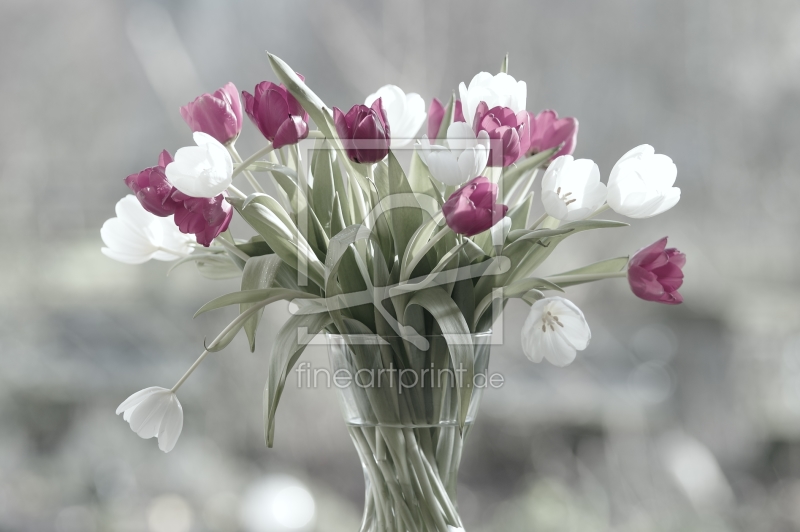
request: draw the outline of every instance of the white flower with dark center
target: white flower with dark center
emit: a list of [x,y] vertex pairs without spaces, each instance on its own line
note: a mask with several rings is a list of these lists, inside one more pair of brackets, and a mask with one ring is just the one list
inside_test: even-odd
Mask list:
[[591,331],[581,310],[570,301],[561,297],[551,297],[536,301],[531,307],[530,312],[522,328],[522,346],[526,356],[535,363],[539,363],[545,358],[554,365],[562,367],[567,365],[574,361],[577,351],[585,350],[591,338]]
[[527,86],[524,81],[517,81],[511,76],[505,73],[500,73],[494,76],[486,72],[481,72],[474,76],[468,86],[462,81],[459,86],[459,91],[463,114],[468,125],[472,126],[477,108],[481,101],[485,101],[489,109],[499,106],[510,108],[516,113],[526,108]]
[[173,220],[173,216],[159,217],[145,210],[134,195],[128,195],[117,202],[115,209],[117,216],[106,221],[101,228],[101,237],[105,245],[101,250],[103,254],[117,261],[130,264],[140,264],[152,259],[164,261],[176,260],[192,252],[192,244],[196,242],[195,236],[181,233]]
[[173,449],[182,430],[183,420],[183,413],[181,405],[175,394],[170,390],[159,387],[150,387],[134,394],[127,398],[116,410],[116,415],[123,414],[123,419],[129,423],[132,430],[145,440],[157,436],[159,448],[166,453]]
[[385,85],[366,98],[365,105],[370,106],[379,98],[386,113],[390,130],[391,148],[403,147],[411,143],[415,138],[427,116],[424,101],[420,95],[415,93],[405,93],[401,88],[394,85]]
[[678,169],[669,156],[657,154],[651,145],[641,145],[629,151],[616,163],[611,172],[608,183],[608,204],[615,212],[631,218],[648,218],[664,212],[675,206],[680,198],[680,189],[674,186]]
[[480,131],[477,137],[469,125],[463,122],[454,122],[447,128],[447,138],[442,145],[431,144],[426,135],[420,140],[418,154],[429,170],[432,176],[446,185],[458,186],[469,180],[479,176],[485,168],[488,160],[490,140],[487,131]]
[[228,151],[219,141],[207,134],[200,132],[196,132],[192,135],[197,146],[191,146],[180,148],[175,154],[173,162],[167,165],[165,172],[170,183],[181,192],[189,196],[200,198],[214,198],[228,188],[232,182],[233,165],[231,157]]
[[575,160],[571,155],[564,155],[556,159],[546,171],[542,181],[542,201],[548,215],[559,220],[568,222],[585,219],[603,205],[606,199],[606,187],[600,180],[600,174],[598,166],[592,161],[588,159]]

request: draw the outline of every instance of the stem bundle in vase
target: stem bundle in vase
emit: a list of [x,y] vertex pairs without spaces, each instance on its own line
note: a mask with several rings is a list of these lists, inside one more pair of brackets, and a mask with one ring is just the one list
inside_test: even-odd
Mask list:
[[[222,350],[243,330],[253,351],[263,307],[278,301],[292,301],[294,310],[272,346],[264,400],[266,443],[273,446],[276,410],[290,371],[313,378],[308,362],[297,362],[312,336],[325,334],[331,366],[326,379],[337,387],[345,421],[368,479],[362,531],[445,531],[464,528],[457,508],[456,487],[461,451],[485,388],[494,386],[488,368],[493,326],[508,299],[517,298],[531,306],[521,333],[524,354],[533,361],[567,365],[590,343],[591,331],[581,310],[561,294],[570,286],[612,278],[627,278],[632,292],[643,300],[679,304],[685,257],[663,239],[636,252],[544,278],[535,274],[562,241],[577,233],[628,225],[596,217],[608,209],[632,219],[658,215],[677,204],[681,191],[673,186],[678,171],[670,158],[643,144],[620,157],[603,184],[598,166],[589,159],[574,159],[579,122],[546,109],[536,114],[526,111],[527,85],[507,74],[507,59],[499,74],[479,73],[444,105],[434,97],[426,113],[423,98],[388,84],[348,111],[327,107],[301,76],[275,55],[268,56],[278,83],[263,81],[241,98],[231,83],[180,108],[197,144],[159,155],[158,164],[124,179],[132,194],[117,202],[116,213],[101,229],[105,255],[134,265],[152,259],[196,264],[202,275],[213,279],[241,277],[241,290],[209,301],[197,314],[238,304],[240,314],[205,346],[199,358],[172,388],[151,387],[131,395],[117,410],[141,438],[157,437],[159,448],[168,453],[175,446],[183,425],[182,407],[175,394],[203,359]],[[235,147],[246,113],[267,142],[251,156],[241,157]],[[253,229],[250,235],[233,235],[228,226],[235,213]],[[542,215],[533,214],[536,177],[540,177]],[[232,185],[239,174],[247,188]],[[278,194],[265,194],[268,181]],[[427,134],[417,137],[427,118]]]

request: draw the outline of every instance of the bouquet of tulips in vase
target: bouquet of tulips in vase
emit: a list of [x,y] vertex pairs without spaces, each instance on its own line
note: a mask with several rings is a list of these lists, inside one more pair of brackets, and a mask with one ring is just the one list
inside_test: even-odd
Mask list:
[[[519,298],[531,307],[521,333],[524,354],[533,361],[567,365],[590,343],[591,331],[581,310],[561,295],[567,287],[609,278],[626,278],[635,296],[651,301],[677,305],[685,257],[663,239],[637,252],[547,277],[535,273],[562,241],[578,232],[626,226],[623,222],[597,219],[608,208],[629,218],[648,218],[676,205],[681,191],[673,186],[678,171],[670,158],[643,144],[620,157],[603,184],[598,166],[591,160],[573,158],[579,122],[547,110],[534,114],[526,110],[527,86],[507,73],[507,57],[499,74],[479,73],[445,104],[434,98],[427,109],[421,96],[387,84],[348,111],[327,107],[301,76],[277,56],[268,55],[279,84],[264,81],[241,97],[232,83],[179,109],[197,144],[161,154],[156,165],[124,179],[132,194],[117,202],[116,215],[102,226],[103,254],[133,265],[151,259],[193,263],[210,279],[241,277],[241,290],[209,301],[197,313],[238,305],[239,315],[203,348],[197,360],[172,388],[150,387],[129,396],[117,410],[141,438],[157,437],[160,450],[171,451],[180,435],[184,417],[176,393],[203,359],[226,348],[242,329],[253,352],[263,307],[277,301],[292,301],[292,312],[272,346],[263,404],[267,446],[273,446],[275,412],[291,370],[302,384],[320,375],[298,359],[313,336],[325,334],[331,368],[324,375],[336,386],[346,424],[363,464],[367,483],[362,531],[445,531],[463,529],[455,497],[462,446],[475,417],[483,389],[499,384],[488,372],[493,326],[509,298]],[[267,141],[262,149],[243,159],[234,148],[246,113]],[[228,227],[235,211],[252,230],[250,235],[233,235]],[[534,212],[534,184],[540,174],[542,215]],[[275,188],[275,196],[265,193],[267,181]],[[427,119],[427,134],[416,138]]]

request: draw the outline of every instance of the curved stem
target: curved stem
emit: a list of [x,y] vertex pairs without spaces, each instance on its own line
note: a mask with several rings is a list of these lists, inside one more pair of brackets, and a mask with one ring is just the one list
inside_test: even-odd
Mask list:
[[245,199],[247,196],[236,187],[232,184],[228,186],[227,190],[231,195],[236,197],[240,199]]
[[613,278],[620,278],[627,277],[628,273],[626,268],[624,271],[609,273],[587,274],[563,275],[559,275],[545,278],[546,280],[555,284],[578,283],[584,283]]
[[170,390],[174,394],[180,387],[199,365],[205,357],[209,354],[209,350],[204,350],[202,354],[198,358],[179,380]]
[[272,143],[268,143],[268,145],[255,153],[240,163],[238,167],[233,170],[232,177],[234,177],[240,173],[246,170],[251,164],[270,152],[274,149]]
[[215,241],[221,244],[223,248],[228,251],[235,255],[242,260],[247,261],[250,257],[233,244],[229,242],[223,238],[219,237]]
[[241,164],[243,162],[240,156],[236,150],[234,145],[231,144],[227,146],[229,152],[233,158],[236,162],[240,163],[240,167],[246,178],[255,191],[260,193],[264,193],[264,190],[256,180],[252,173],[244,169]]

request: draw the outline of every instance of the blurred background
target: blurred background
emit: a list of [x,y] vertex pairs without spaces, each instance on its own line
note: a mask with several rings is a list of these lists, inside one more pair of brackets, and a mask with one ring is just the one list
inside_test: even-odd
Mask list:
[[[526,307],[511,303],[505,321],[505,344],[494,349],[491,370],[506,375],[505,387],[488,391],[463,459],[459,500],[468,531],[788,531],[800,529],[800,285],[797,272],[800,180],[800,4],[787,0],[650,0],[384,1],[296,0],[292,1],[4,0],[0,5],[0,184],[4,197],[0,224],[0,532],[76,532],[123,531],[182,532],[356,531],[363,506],[363,477],[331,389],[299,389],[291,378],[277,420],[275,449],[264,446],[261,401],[271,343],[287,309],[276,304],[265,312],[257,353],[250,355],[243,337],[205,363],[180,391],[186,419],[176,450],[165,456],[153,440],[140,440],[113,411],[126,396],[149,385],[170,386],[234,314],[226,311],[190,318],[205,301],[238,288],[236,280],[209,281],[188,264],[166,276],[168,264],[122,265],[101,255],[99,229],[127,190],[123,177],[155,163],[158,153],[192,143],[177,107],[232,80],[243,91],[272,76],[264,50],[275,52],[301,73],[328,105],[348,108],[385,83],[441,100],[479,71],[497,72],[505,52],[510,53],[510,74],[528,82],[528,111],[550,108],[581,121],[576,156],[595,159],[604,175],[625,151],[644,142],[675,159],[683,199],[674,210],[628,228],[573,237],[560,247],[549,267],[558,270],[628,253],[665,235],[688,256],[683,306],[668,307],[637,300],[623,281],[608,281],[570,291],[592,326],[593,342],[569,368],[532,364],[522,355],[518,333]],[[261,137],[248,121],[237,145],[244,157],[262,145]],[[324,366],[325,347],[313,347],[302,358]]]

